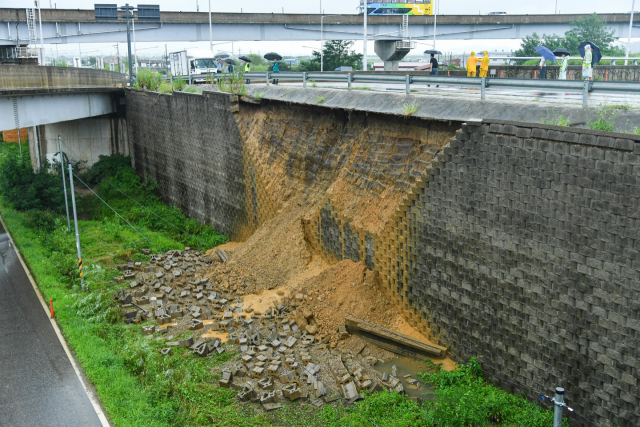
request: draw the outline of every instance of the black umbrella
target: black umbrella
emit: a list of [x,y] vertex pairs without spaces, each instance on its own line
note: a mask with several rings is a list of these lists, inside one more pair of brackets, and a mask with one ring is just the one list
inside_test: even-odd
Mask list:
[[240,56],[239,59],[245,62],[251,63],[252,62],[251,59],[246,56]]
[[218,58],[222,59],[229,58],[230,56],[229,54],[222,52],[220,52],[216,54],[215,53],[214,58]]
[[601,61],[602,55],[598,46],[591,42],[582,42],[579,46],[578,50],[579,50],[580,55],[584,58],[585,54],[585,47],[586,45],[590,45],[592,49],[592,66]]
[[236,65],[236,62],[232,59],[228,58],[224,60],[226,61],[225,62],[229,64]]
[[558,48],[552,52],[556,55],[554,56],[562,56],[563,54],[567,56],[570,56],[570,52],[567,49],[563,48]]
[[437,55],[441,55],[443,54],[439,51],[435,50],[427,50],[423,53],[425,54],[429,54],[428,55],[432,54]]
[[282,56],[274,52],[272,52],[265,54],[264,57],[267,60],[271,61],[275,59],[280,60],[282,60]]

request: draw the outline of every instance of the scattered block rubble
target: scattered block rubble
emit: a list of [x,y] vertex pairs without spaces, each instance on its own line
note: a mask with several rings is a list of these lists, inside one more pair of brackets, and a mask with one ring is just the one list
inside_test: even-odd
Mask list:
[[[166,341],[159,353],[168,357],[175,346],[188,349],[197,357],[216,357],[232,346],[240,353],[223,368],[218,383],[220,387],[239,389],[238,400],[260,404],[266,412],[279,408],[282,401],[306,400],[310,404],[318,407],[338,400],[353,402],[363,398],[363,391],[372,392],[386,390],[405,391],[399,379],[393,375],[377,373],[372,367],[361,354],[365,345],[346,355],[317,338],[318,328],[312,321],[313,312],[295,310],[295,303],[277,302],[263,313],[246,306],[241,296],[203,277],[209,264],[216,262],[230,262],[225,251],[215,250],[220,261],[215,261],[200,251],[187,248],[183,251],[174,250],[161,254],[151,254],[151,250],[145,249],[141,253],[151,256],[148,265],[131,261],[117,268],[125,274],[115,279],[126,286],[114,294],[114,299],[121,304],[124,321],[130,324],[155,322],[141,327],[142,333],[162,339],[159,334],[170,334],[169,329],[182,325],[182,332],[192,331],[190,337],[173,341]],[[340,325],[336,332],[341,340],[348,338],[350,328],[366,328],[352,320],[349,325]],[[435,346],[428,349],[438,352],[447,350]],[[418,380],[407,381],[419,387]]]

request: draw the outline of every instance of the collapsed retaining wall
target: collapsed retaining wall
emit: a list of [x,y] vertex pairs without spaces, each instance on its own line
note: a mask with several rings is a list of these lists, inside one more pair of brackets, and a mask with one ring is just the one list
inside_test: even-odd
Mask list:
[[486,371],[501,385],[537,398],[530,390],[545,392],[563,384],[571,394],[570,405],[583,415],[601,422],[618,419],[623,427],[640,424],[640,210],[640,139],[636,136],[509,122],[442,122],[275,102],[240,104],[235,96],[214,93],[161,95],[127,90],[131,151],[136,169],[157,179],[164,199],[238,239],[248,239],[250,259],[286,278],[295,263],[306,264],[315,252],[333,264],[349,258],[372,270],[392,301],[417,328],[448,349],[457,361],[480,355]]

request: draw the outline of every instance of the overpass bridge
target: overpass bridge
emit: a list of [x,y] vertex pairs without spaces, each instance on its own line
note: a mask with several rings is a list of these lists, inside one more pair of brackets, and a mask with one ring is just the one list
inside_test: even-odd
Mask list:
[[126,130],[123,117],[124,109],[124,92],[125,78],[123,74],[97,70],[58,67],[22,66],[5,65],[0,67],[0,131],[28,128],[30,149],[34,166],[39,167],[45,158],[58,151],[57,135],[64,136],[66,146],[74,147],[79,156],[69,156],[93,164],[101,154],[111,154],[126,150]]
[[[534,33],[563,34],[570,29],[570,22],[587,15],[575,14],[558,15],[442,15],[437,17],[437,39],[442,40],[469,39],[520,39]],[[213,39],[217,41],[289,41],[320,40],[321,14],[213,13],[212,17]],[[126,26],[123,19],[119,21],[96,21],[95,10],[42,9],[42,25],[44,42],[49,44],[126,42]],[[159,21],[136,21],[136,42],[209,41],[209,18],[207,12],[161,12]],[[25,9],[0,8],[0,44],[17,45],[29,43]],[[324,39],[360,40],[363,36],[363,15],[336,15],[323,18]],[[369,16],[368,21],[369,40],[401,40],[401,16]],[[409,37],[416,40],[433,38],[434,16],[409,16]],[[615,30],[615,37],[628,37],[630,14],[601,14],[600,16],[610,30]],[[640,37],[640,16],[635,15],[632,33],[632,37]]]

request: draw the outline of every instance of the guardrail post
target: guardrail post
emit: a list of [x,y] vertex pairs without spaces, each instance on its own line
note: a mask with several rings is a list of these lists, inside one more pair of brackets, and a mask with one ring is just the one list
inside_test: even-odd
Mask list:
[[347,74],[348,82],[348,88],[349,90],[352,89],[352,74],[350,73]]
[[266,83],[267,87],[269,85],[270,75],[269,71],[267,71],[266,74]]
[[587,107],[588,103],[588,98],[589,92],[591,88],[591,82],[589,81],[584,81],[583,98],[583,104],[582,102],[583,107]]
[[192,76],[193,75],[189,74],[189,85],[193,84],[192,83]]
[[487,78],[483,77],[481,79],[481,98],[483,101],[486,97],[486,79]]
[[406,75],[406,94],[410,94],[411,75]]
[[172,88],[173,86],[173,77],[171,73],[170,75],[170,81]]
[[303,87],[306,88],[307,86],[307,73],[305,72],[302,73],[303,81]]

